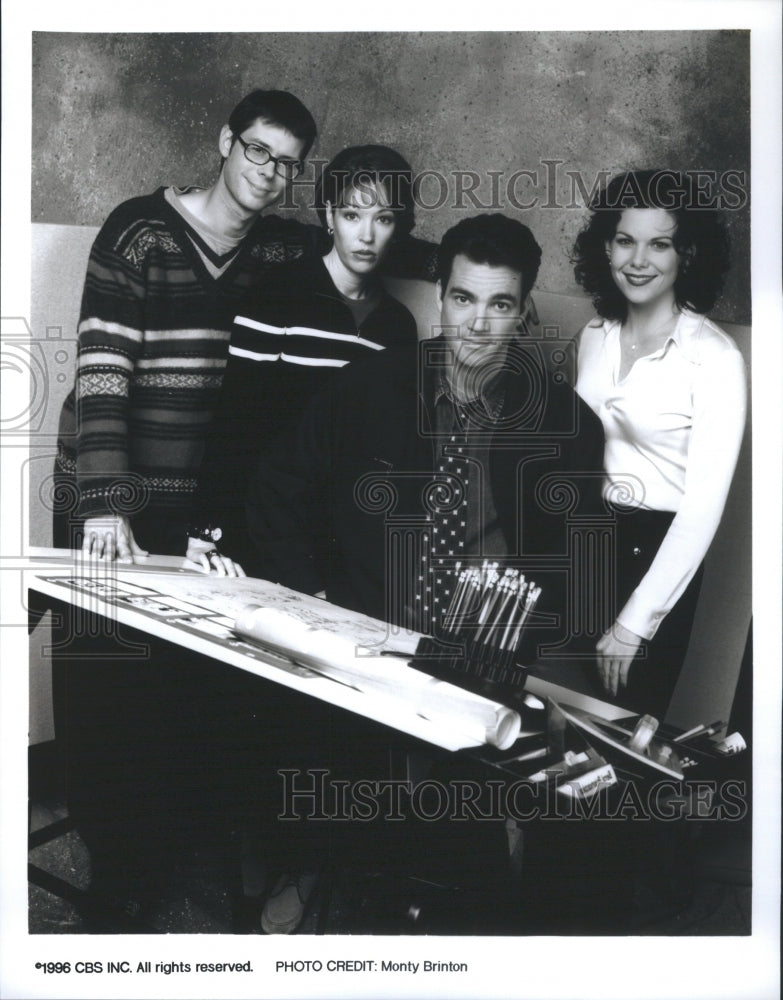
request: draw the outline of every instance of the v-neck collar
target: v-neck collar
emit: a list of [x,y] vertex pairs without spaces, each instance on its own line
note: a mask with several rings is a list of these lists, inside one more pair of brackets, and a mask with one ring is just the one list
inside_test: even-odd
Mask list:
[[[246,253],[252,234],[256,231],[261,217],[255,221],[246,235],[236,248],[223,255],[217,255],[205,242],[198,232],[188,223],[186,219],[165,197],[165,187],[160,187],[156,193],[166,217],[167,222],[177,237],[180,248],[189,261],[194,272],[207,290],[214,290],[230,281],[242,257]],[[219,275],[213,275],[208,269],[198,249],[202,247],[210,261],[218,267],[234,255],[232,260]]]

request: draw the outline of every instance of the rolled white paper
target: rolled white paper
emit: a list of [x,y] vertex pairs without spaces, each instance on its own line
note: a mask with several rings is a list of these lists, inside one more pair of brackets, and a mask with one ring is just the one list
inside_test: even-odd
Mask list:
[[349,681],[365,693],[379,693],[401,700],[418,714],[440,725],[449,726],[475,743],[489,743],[503,750],[513,745],[521,730],[521,717],[514,710],[409,667],[404,660],[383,656],[359,646],[353,641],[325,630],[312,627],[293,616],[277,609],[251,605],[240,614],[234,625],[235,632],[283,654],[338,680]]
[[453,725],[455,729],[480,741],[489,743],[504,751],[513,745],[520,733],[521,719],[517,712],[501,704],[463,690],[455,685],[430,677],[427,685],[418,697],[417,704],[420,714],[432,720]]

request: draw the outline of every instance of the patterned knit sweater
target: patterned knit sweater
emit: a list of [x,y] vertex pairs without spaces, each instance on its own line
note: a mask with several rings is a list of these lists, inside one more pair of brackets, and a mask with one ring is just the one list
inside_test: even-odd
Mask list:
[[[167,200],[162,187],[152,195],[132,199],[115,208],[101,229],[90,253],[77,335],[79,345],[75,385],[61,411],[56,469],[62,481],[71,481],[70,504],[80,518],[110,513],[134,515],[143,510],[149,520],[165,520],[184,528],[203,452],[204,440],[224,372],[232,321],[245,297],[278,263],[323,252],[322,229],[274,216],[260,216],[238,248],[212,262],[223,269],[218,277],[211,276],[199,252],[212,253]],[[431,265],[427,252],[420,253],[422,261],[411,266],[425,278]]]
[[96,238],[89,259],[78,329],[78,356],[75,386],[61,412],[57,471],[77,476],[79,516],[159,510],[162,517],[185,516],[201,459],[204,435],[221,382],[232,319],[248,290],[275,264],[314,252],[316,229],[273,216],[259,218],[239,247],[218,263],[228,264],[217,279],[210,275],[193,241],[205,247],[176,210],[165,200],[163,187],[152,195],[129,200],[112,212]]

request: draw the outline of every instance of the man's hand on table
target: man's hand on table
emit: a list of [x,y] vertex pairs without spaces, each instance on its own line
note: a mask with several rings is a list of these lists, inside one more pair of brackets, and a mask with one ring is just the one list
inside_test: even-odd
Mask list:
[[129,520],[126,516],[104,515],[86,519],[84,525],[84,534],[82,548],[83,554],[95,558],[108,561],[134,562],[150,555],[136,543]]

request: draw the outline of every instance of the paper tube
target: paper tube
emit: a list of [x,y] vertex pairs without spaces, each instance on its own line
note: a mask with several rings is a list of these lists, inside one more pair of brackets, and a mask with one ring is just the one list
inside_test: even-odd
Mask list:
[[521,717],[512,709],[415,670],[399,659],[382,656],[358,646],[353,640],[308,625],[291,615],[273,608],[248,606],[237,619],[233,630],[239,634],[338,680],[348,681],[366,694],[379,693],[402,701],[420,715],[440,725],[449,727],[478,743],[489,743],[505,751],[515,742],[521,727]]

